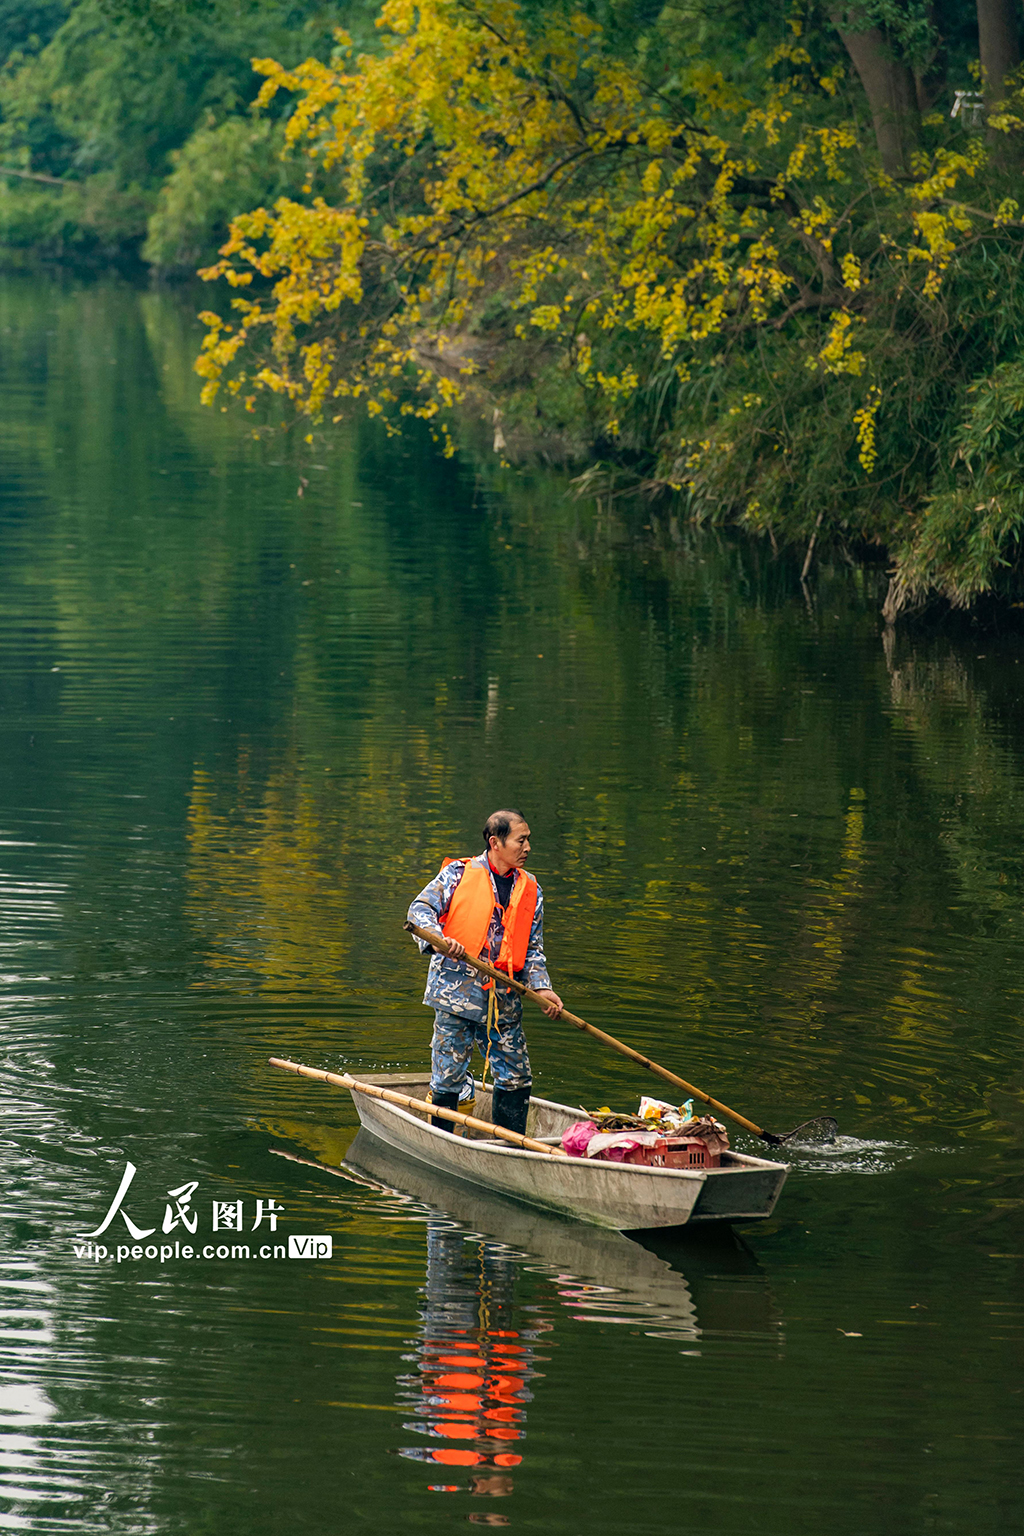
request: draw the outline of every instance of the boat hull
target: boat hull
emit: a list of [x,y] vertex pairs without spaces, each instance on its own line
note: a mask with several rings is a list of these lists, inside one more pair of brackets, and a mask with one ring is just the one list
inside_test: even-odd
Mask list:
[[[446,1175],[544,1209],[613,1230],[632,1231],[683,1226],[694,1222],[763,1220],[771,1214],[787,1174],[788,1166],[729,1152],[718,1169],[659,1169],[580,1158],[569,1159],[519,1149],[481,1137],[461,1137],[435,1128],[421,1115],[353,1090],[355,1105],[362,1126],[384,1144]],[[556,1137],[581,1114],[578,1109],[535,1097],[531,1101],[528,1133],[535,1138]],[[430,1080],[406,1075],[358,1074],[360,1080],[420,1098],[425,1096]],[[490,1119],[490,1093],[480,1091],[473,1112],[479,1119]]]

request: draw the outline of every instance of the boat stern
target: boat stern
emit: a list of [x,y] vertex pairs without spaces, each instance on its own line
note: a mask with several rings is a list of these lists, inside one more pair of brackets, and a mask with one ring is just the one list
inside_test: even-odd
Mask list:
[[723,1155],[722,1166],[716,1169],[708,1170],[699,1196],[690,1215],[690,1222],[763,1220],[771,1215],[789,1171],[789,1165],[729,1152]]

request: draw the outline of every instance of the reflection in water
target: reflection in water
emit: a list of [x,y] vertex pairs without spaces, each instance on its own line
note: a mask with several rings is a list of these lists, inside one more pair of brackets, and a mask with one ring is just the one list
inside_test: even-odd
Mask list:
[[538,1373],[533,1368],[535,1340],[551,1326],[535,1319],[529,1327],[518,1326],[515,1296],[518,1266],[500,1244],[471,1238],[436,1214],[428,1222],[427,1266],[421,1334],[414,1355],[403,1357],[417,1367],[413,1373],[399,1377],[400,1399],[414,1414],[402,1427],[440,1443],[399,1449],[400,1456],[439,1467],[473,1469],[471,1483],[431,1484],[435,1491],[499,1495],[511,1493],[513,1485],[509,1470],[522,1462],[519,1446],[525,1434],[526,1405],[532,1397],[528,1384]]
[[692,1346],[709,1330],[781,1338],[781,1326],[766,1276],[749,1248],[729,1229],[666,1229],[629,1238],[620,1233],[557,1217],[443,1175],[385,1146],[361,1130],[350,1147],[342,1172],[369,1177],[393,1196],[397,1189],[475,1233],[495,1239],[517,1267],[547,1277],[559,1304],[578,1321],[626,1325],[648,1337],[671,1339]]
[[[764,1272],[747,1246],[730,1230],[662,1230],[635,1242],[622,1234],[562,1219],[439,1174],[360,1131],[339,1168],[276,1149],[274,1154],[353,1183],[407,1220],[425,1220],[427,1269],[420,1310],[421,1326],[397,1382],[404,1429],[426,1442],[393,1448],[397,1456],[448,1472],[447,1478],[426,1484],[431,1491],[501,1496],[514,1492],[513,1469],[524,1462],[527,1405],[534,1397],[529,1383],[550,1374],[536,1369],[553,1358],[535,1354],[539,1338],[548,1352],[558,1348],[553,1331],[560,1319],[599,1325],[627,1325],[631,1335],[676,1342],[680,1354],[699,1358],[708,1339],[765,1340],[782,1359],[782,1323]],[[473,1523],[507,1524],[503,1516],[470,1514]]]
[[54,1288],[42,1278],[37,1265],[22,1261],[8,1261],[0,1264],[0,1366],[4,1383],[0,1388],[0,1496],[7,1507],[0,1515],[0,1529],[28,1526],[29,1520],[14,1512],[18,1509],[49,1514],[67,1500],[77,1481],[73,1462],[37,1433],[52,1421],[57,1409],[36,1383],[52,1361],[53,1334],[51,1309]]
[[[360,1132],[339,1169],[281,1152],[277,1154],[402,1202],[405,1220],[416,1206],[425,1207],[427,1267],[419,1332],[403,1362],[414,1369],[398,1375],[399,1405],[410,1414],[402,1426],[428,1443],[400,1446],[397,1455],[436,1468],[463,1469],[466,1479],[429,1482],[430,1491],[502,1497],[513,1492],[512,1469],[523,1463],[527,1405],[533,1397],[529,1382],[546,1374],[537,1370],[536,1344],[544,1336],[547,1351],[558,1347],[551,1336],[557,1313],[516,1299],[526,1277],[546,1280],[560,1309],[575,1322],[628,1325],[645,1337],[683,1342],[682,1354],[699,1357],[703,1336],[766,1337],[782,1347],[781,1323],[765,1277],[751,1251],[728,1230],[651,1233],[649,1246],[610,1231],[563,1220],[443,1176]],[[475,1523],[507,1523],[504,1517],[469,1515]]]
[[[265,986],[281,987],[327,983],[342,970],[349,946],[346,941],[348,921],[344,855],[307,785],[290,783],[275,775],[268,783],[253,782],[247,752],[241,752],[237,763],[230,807],[219,802],[217,787],[206,770],[195,770],[188,811],[190,914],[206,931],[205,969],[212,971],[246,968]],[[212,984],[206,976],[199,985]]]

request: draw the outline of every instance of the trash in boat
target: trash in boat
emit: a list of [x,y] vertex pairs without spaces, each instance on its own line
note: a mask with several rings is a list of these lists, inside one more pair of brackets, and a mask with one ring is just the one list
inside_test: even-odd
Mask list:
[[563,1150],[569,1155],[575,1157],[585,1156],[588,1143],[598,1132],[598,1125],[593,1120],[582,1120],[574,1123],[563,1132],[561,1140]]
[[679,1168],[719,1167],[722,1153],[730,1147],[726,1127],[709,1116],[695,1117],[692,1113],[692,1100],[680,1107],[644,1096],[641,1100],[638,1114],[617,1113],[605,1106],[570,1126],[562,1135],[562,1146],[568,1155],[650,1167]]
[[640,1099],[639,1116],[643,1120],[657,1122],[661,1129],[677,1129],[683,1124],[693,1120],[693,1103],[692,1098],[678,1108],[666,1102],[645,1095]]

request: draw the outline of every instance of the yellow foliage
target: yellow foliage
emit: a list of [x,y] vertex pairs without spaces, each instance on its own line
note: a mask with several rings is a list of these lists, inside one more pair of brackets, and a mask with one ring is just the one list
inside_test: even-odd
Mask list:
[[862,285],[863,279],[861,265],[857,258],[851,253],[846,253],[842,259],[841,268],[844,286],[851,292],[856,292]]
[[858,455],[859,462],[867,474],[872,473],[877,457],[877,450],[875,441],[877,412],[881,399],[881,391],[876,385],[869,389],[867,402],[854,413],[854,423],[857,431]]
[[485,296],[499,290],[522,338],[540,331],[563,344],[580,380],[604,396],[616,431],[622,405],[643,385],[637,367],[600,371],[591,356],[596,337],[639,333],[686,379],[694,353],[710,340],[814,311],[832,315],[807,360],[827,374],[862,374],[866,357],[852,346],[857,307],[869,302],[874,267],[901,263],[925,300],[933,296],[972,219],[950,194],[980,165],[984,147],[937,154],[906,188],[876,174],[876,196],[896,201],[907,238],[875,234],[873,254],[834,253],[837,240],[851,241],[863,153],[853,123],[819,127],[814,105],[835,99],[839,74],[817,77],[798,28],[766,63],[769,84],[755,102],[706,65],[694,64],[686,82],[697,120],[683,124],[635,68],[606,52],[600,28],[585,15],[552,13],[532,30],[515,0],[385,0],[378,22],[386,41],[379,55],[357,57],[343,32],[332,65],[311,59],[293,69],[258,59],[264,107],[282,90],[296,97],[286,128],[290,150],[309,158],[309,200],[286,199],[235,218],[219,261],[201,275],[232,285],[235,326],[212,313],[197,369],[210,403],[223,383],[284,396],[309,421],[338,420],[339,401],[356,398],[373,414],[420,416],[451,446],[443,421],[479,365],[450,344],[474,324]]
[[821,365],[826,373],[834,375],[844,374],[861,375],[866,360],[863,353],[852,348],[854,317],[844,310],[835,315],[825,343],[815,358],[808,358],[808,366]]

